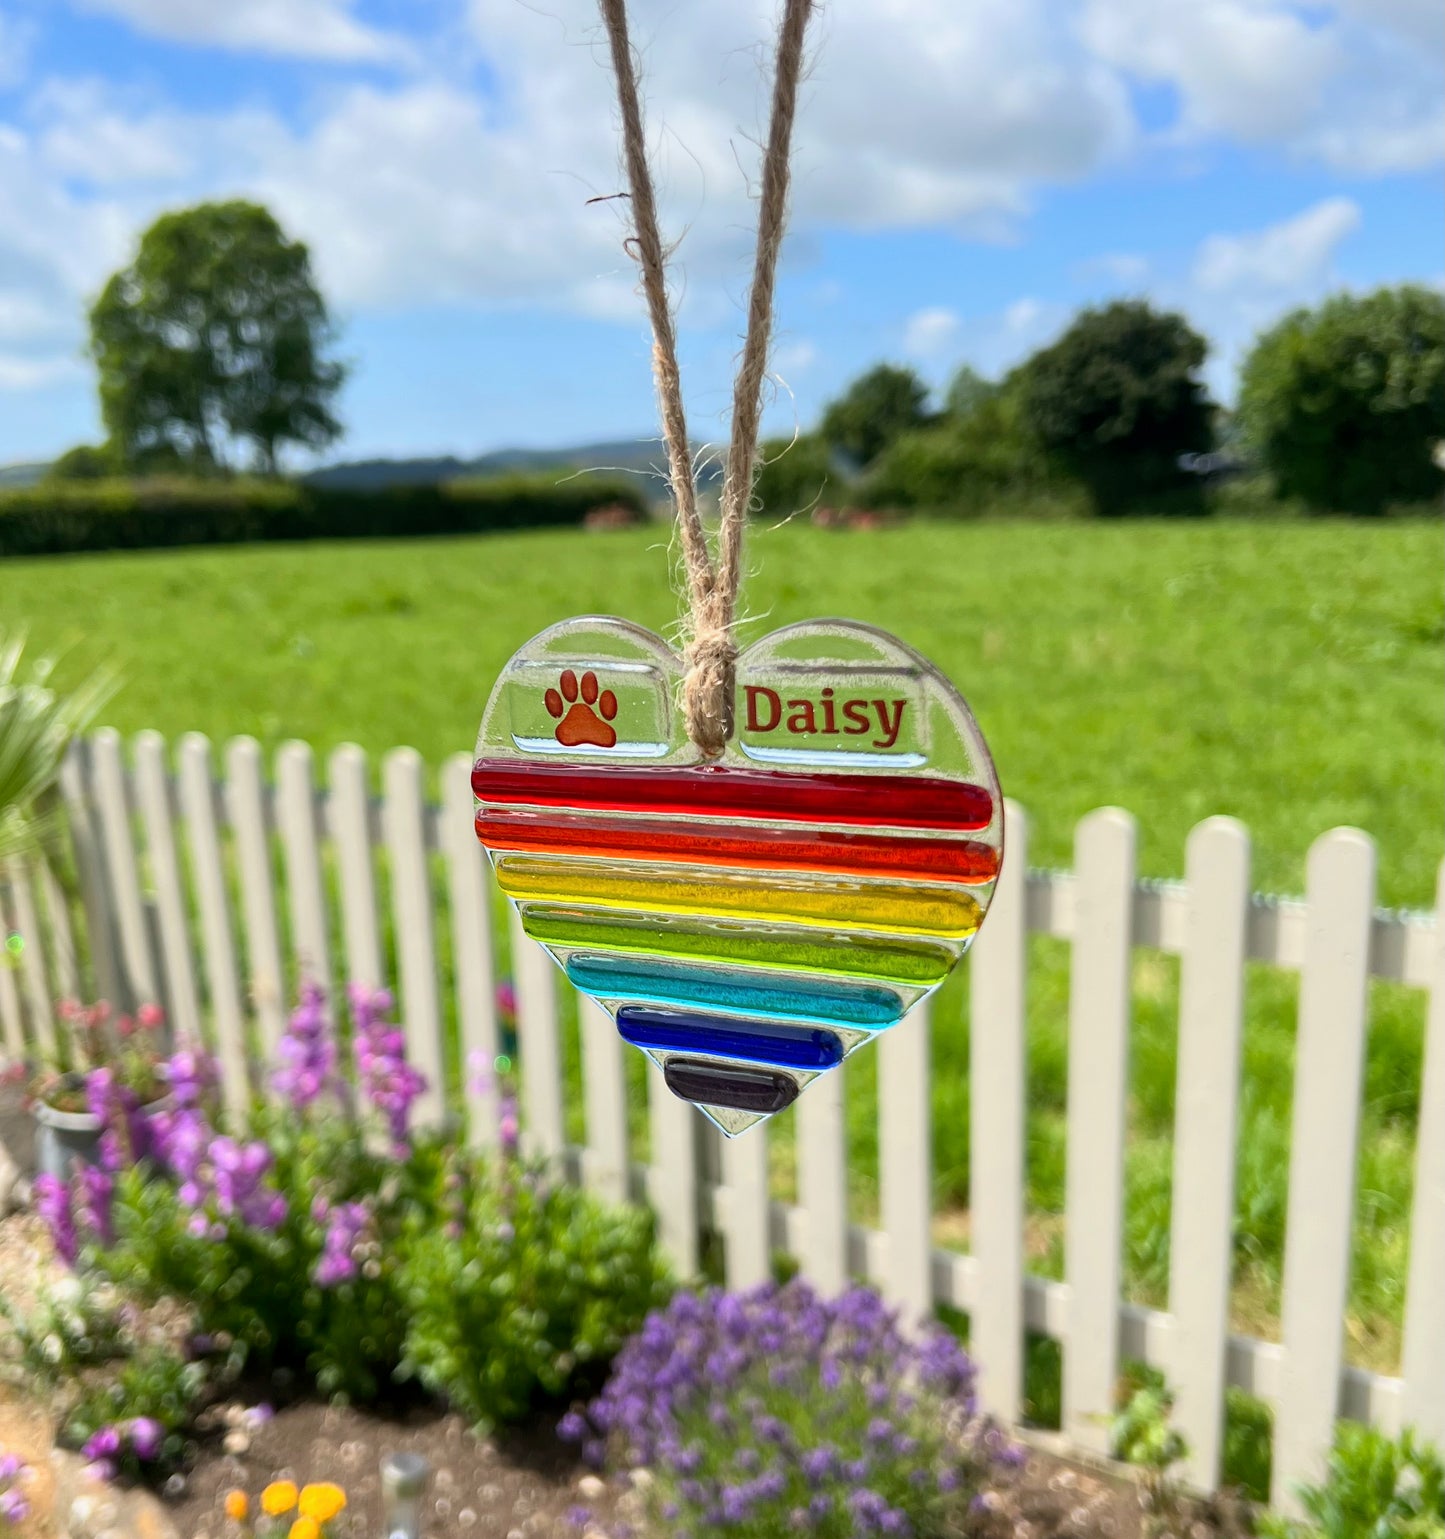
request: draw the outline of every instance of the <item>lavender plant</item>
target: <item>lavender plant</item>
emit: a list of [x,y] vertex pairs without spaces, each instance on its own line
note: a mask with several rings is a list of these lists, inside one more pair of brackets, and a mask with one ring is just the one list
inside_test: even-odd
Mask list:
[[991,1470],[1022,1458],[997,1429],[978,1420],[973,1365],[955,1338],[937,1326],[911,1338],[874,1292],[855,1287],[833,1300],[823,1300],[802,1280],[746,1292],[680,1293],[625,1346],[605,1390],[591,1405],[564,1416],[558,1430],[594,1463],[650,1470],[652,1515],[672,1539],[694,1539],[719,1527],[742,1539],[771,1539],[800,1532],[841,1539],[870,1534],[930,1536],[961,1531],[984,1510],[980,1495]]

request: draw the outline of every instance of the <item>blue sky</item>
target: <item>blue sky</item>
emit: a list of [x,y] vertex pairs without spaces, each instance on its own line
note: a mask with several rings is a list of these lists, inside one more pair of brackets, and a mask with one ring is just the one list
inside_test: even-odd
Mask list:
[[[555,445],[654,432],[645,320],[625,253],[619,205],[586,202],[619,187],[611,86],[589,0],[0,0],[0,463],[47,456],[100,434],[93,377],[82,355],[84,306],[158,211],[212,196],[258,196],[310,244],[353,371],[342,401],[343,455],[476,453],[510,444]],[[1186,312],[1214,343],[1209,381],[1228,400],[1241,350],[1278,313],[1340,287],[1442,279],[1445,226],[1437,181],[1445,147],[1445,7],[1429,0],[831,0],[821,14],[798,130],[793,224],[780,279],[771,432],[807,426],[847,379],[880,358],[910,363],[938,385],[962,362],[996,374],[1057,333],[1079,305],[1139,293]],[[753,215],[749,191],[767,86],[760,50],[775,8],[761,0],[632,0],[668,229],[682,237],[675,262],[684,367],[694,434],[723,437]]]

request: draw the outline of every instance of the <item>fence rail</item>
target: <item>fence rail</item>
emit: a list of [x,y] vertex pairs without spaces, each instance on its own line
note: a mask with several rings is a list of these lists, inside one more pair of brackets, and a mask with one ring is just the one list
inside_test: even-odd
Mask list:
[[[427,803],[425,765],[405,747],[384,757],[377,798],[362,750],[346,745],[330,756],[323,785],[306,744],[285,744],[268,780],[258,744],[244,737],[227,744],[220,778],[207,739],[188,734],[171,760],[158,734],[140,734],[128,759],[117,734],[105,730],[72,750],[62,781],[74,852],[73,903],[52,871],[9,864],[0,881],[0,920],[19,965],[0,968],[0,1049],[15,1059],[52,1045],[55,999],[87,986],[124,1006],[153,998],[221,1055],[235,1113],[260,1083],[297,977],[396,985],[410,1053],[432,1084],[419,1116],[459,1115],[479,1145],[496,1139],[495,1090],[465,1074],[470,1054],[491,1062],[500,1048],[494,986],[498,945],[509,946],[517,996],[525,1145],[606,1196],[648,1201],[678,1270],[695,1273],[704,1232],[720,1236],[730,1285],[761,1281],[781,1250],[825,1289],[864,1277],[913,1315],[945,1304],[968,1313],[987,1408],[1011,1421],[1022,1414],[1025,1332],[1062,1342],[1064,1436],[1080,1448],[1103,1449],[1121,1360],[1139,1358],[1168,1375],[1195,1485],[1211,1490],[1221,1475],[1224,1387],[1236,1384],[1274,1407],[1274,1497],[1288,1508],[1294,1484],[1319,1472],[1337,1414],[1396,1430],[1408,1423],[1445,1442],[1445,925],[1445,884],[1434,915],[1376,909],[1373,843],[1356,829],[1327,832],[1311,848],[1303,901],[1251,895],[1249,834],[1231,818],[1208,818],[1189,835],[1183,883],[1136,879],[1134,820],[1116,808],[1093,812],[1078,825],[1073,873],[1028,871],[1028,817],[1008,804],[1009,861],[969,965],[972,1121],[971,1254],[933,1245],[929,1005],[879,1041],[880,1228],[848,1222],[843,1075],[823,1076],[798,1103],[796,1205],[769,1201],[768,1131],[723,1143],[646,1068],[647,1162],[632,1162],[625,1052],[606,1013],[585,999],[578,1007],[585,1142],[570,1148],[559,1020],[565,980],[504,910],[471,827],[470,760],[458,755],[440,769],[440,806]],[[1401,1377],[1379,1376],[1343,1361],[1369,980],[1388,979],[1429,993]],[[1232,1335],[1228,1329],[1245,962],[1254,960],[1301,973],[1281,1342]],[[1181,957],[1169,1311],[1121,1302],[1131,952],[1150,947]],[[1065,1281],[1028,1275],[1024,1253],[1027,937],[1033,932],[1071,942]]]

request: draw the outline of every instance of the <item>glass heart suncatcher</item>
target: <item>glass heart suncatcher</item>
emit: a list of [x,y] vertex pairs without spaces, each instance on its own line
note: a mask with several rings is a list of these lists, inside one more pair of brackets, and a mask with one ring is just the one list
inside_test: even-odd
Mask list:
[[546,948],[573,984],[605,1005],[623,1038],[655,1059],[669,1087],[732,1136],[792,1103],[807,1084],[903,1015],[944,980],[973,941],[992,896],[1002,859],[1003,804],[990,754],[965,700],[929,662],[887,633],[849,621],[815,621],[779,629],[742,652],[737,662],[734,733],[721,759],[706,761],[688,738],[678,704],[684,664],[660,637],[621,619],[589,617],[556,624],[523,646],[502,671],[483,715],[473,775],[476,832],[528,935]]

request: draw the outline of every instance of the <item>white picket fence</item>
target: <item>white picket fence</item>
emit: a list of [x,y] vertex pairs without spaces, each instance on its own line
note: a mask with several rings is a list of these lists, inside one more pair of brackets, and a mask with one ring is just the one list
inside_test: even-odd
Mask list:
[[[1120,1360],[1141,1359],[1163,1370],[1175,1392],[1193,1483],[1211,1490],[1220,1476],[1224,1386],[1238,1384],[1275,1408],[1274,1496],[1287,1507],[1296,1481],[1318,1474],[1337,1414],[1395,1430],[1410,1424],[1445,1443],[1445,927],[1437,917],[1376,910],[1373,843],[1355,829],[1325,833],[1310,850],[1304,902],[1251,896],[1249,835],[1231,818],[1209,818],[1189,835],[1183,884],[1136,880],[1134,821],[1119,809],[1096,810],[1078,825],[1073,873],[1028,871],[1028,818],[1008,804],[1008,858],[990,917],[970,958],[973,1193],[969,1255],[933,1247],[928,1007],[877,1044],[881,1228],[849,1223],[841,1074],[823,1077],[798,1103],[796,1206],[768,1201],[768,1131],[722,1142],[647,1069],[648,1161],[631,1163],[624,1048],[601,1008],[579,1003],[586,1143],[567,1148],[557,969],[511,922],[526,1143],[608,1197],[648,1200],[680,1273],[696,1271],[702,1230],[722,1237],[728,1283],[742,1287],[769,1276],[772,1252],[787,1252],[825,1290],[864,1277],[914,1315],[943,1303],[968,1313],[986,1407],[1011,1422],[1021,1414],[1025,1331],[1062,1342],[1064,1437],[1082,1450],[1104,1450]],[[468,758],[443,766],[440,807],[426,804],[424,764],[405,747],[385,756],[377,800],[361,750],[338,748],[319,787],[307,745],[284,745],[269,781],[256,742],[230,742],[220,780],[206,738],[183,738],[174,770],[157,734],[140,734],[128,762],[118,735],[105,730],[71,752],[62,780],[82,901],[72,909],[54,875],[10,867],[0,885],[0,920],[19,965],[0,968],[0,1043],[12,1058],[50,1043],[55,997],[95,992],[121,1004],[160,999],[178,1030],[200,1034],[221,1056],[234,1107],[256,1089],[302,970],[326,985],[396,983],[411,1054],[432,1082],[421,1116],[466,1115],[470,1137],[484,1145],[497,1136],[493,1090],[465,1082],[467,1055],[495,1058],[494,929],[504,914],[473,832]],[[1346,1364],[1342,1354],[1370,978],[1392,979],[1430,992],[1401,1377],[1383,1377]],[[1280,1343],[1228,1333],[1244,965],[1251,959],[1302,973]],[[1131,947],[1152,947],[1182,957],[1169,1311],[1121,1303]],[[1071,941],[1065,1282],[1026,1274],[1024,1239],[1026,936],[1031,930]],[[383,898],[393,919],[397,977],[387,977]]]

